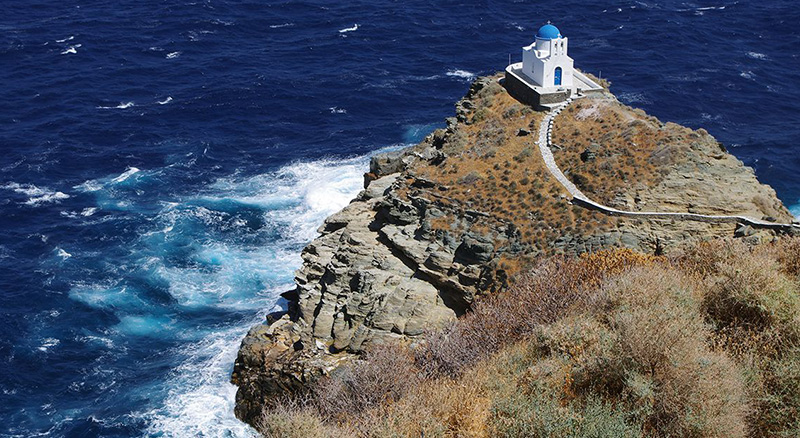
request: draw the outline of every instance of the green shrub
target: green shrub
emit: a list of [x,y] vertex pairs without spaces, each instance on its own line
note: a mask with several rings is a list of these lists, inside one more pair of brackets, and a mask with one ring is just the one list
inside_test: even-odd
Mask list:
[[631,422],[624,411],[604,401],[598,397],[590,397],[582,402],[572,402],[564,406],[555,398],[543,392],[529,394],[516,393],[495,401],[492,408],[492,436],[514,438],[556,437],[605,438],[637,438],[642,436],[642,425]]
[[800,323],[800,296],[796,282],[788,278],[783,272],[779,263],[765,253],[754,253],[736,257],[718,264],[719,277],[710,288],[710,293],[705,297],[704,306],[709,317],[720,327],[738,327],[743,329],[761,331],[774,328],[788,342],[793,342],[798,338]]
[[744,436],[746,405],[743,379],[740,371],[729,358],[709,349],[706,341],[711,336],[701,317],[697,286],[677,272],[654,268],[639,268],[624,274],[602,286],[614,311],[609,314],[606,306],[607,323],[617,336],[617,340],[610,350],[597,359],[584,378],[590,383],[593,375],[601,374],[600,380],[612,383],[605,389],[611,393],[621,389],[620,395],[640,411],[647,427],[662,436],[732,437]]
[[[605,251],[572,259],[557,257],[538,263],[529,273],[517,276],[509,293],[483,297],[468,313],[445,331],[426,334],[426,341],[413,349],[379,346],[359,360],[319,382],[307,401],[278,402],[264,417],[258,429],[267,437],[562,437],[800,437],[800,360],[798,284],[792,256],[800,240],[789,240],[754,249],[732,242],[704,244],[672,261],[627,250]],[[557,232],[538,229],[537,234],[555,240]]]
[[763,372],[765,376],[764,380],[765,394],[756,394],[756,410],[753,414],[751,431],[753,436],[760,437],[800,437],[800,348],[794,348],[781,358],[764,364],[766,368]]

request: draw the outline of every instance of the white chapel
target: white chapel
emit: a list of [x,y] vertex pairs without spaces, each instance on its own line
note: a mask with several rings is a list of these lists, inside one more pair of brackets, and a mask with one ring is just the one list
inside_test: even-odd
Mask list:
[[562,36],[558,28],[548,23],[540,28],[537,33],[533,44],[523,48],[523,61],[522,72],[543,88],[571,88],[573,84],[573,59],[568,56],[568,38]]
[[602,91],[602,87],[574,68],[574,60],[568,55],[569,41],[556,26],[548,22],[539,28],[535,36],[535,41],[522,49],[522,62],[509,65],[506,69],[505,81],[504,85],[513,96],[519,100],[537,107],[545,107],[562,102],[568,98],[579,97],[587,93]]

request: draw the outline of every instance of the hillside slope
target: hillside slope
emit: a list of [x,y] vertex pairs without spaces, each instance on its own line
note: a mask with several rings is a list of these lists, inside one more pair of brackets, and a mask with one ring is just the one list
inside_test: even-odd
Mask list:
[[[715,237],[733,237],[754,245],[776,239],[776,231],[730,223],[611,216],[572,204],[563,186],[549,173],[536,148],[537,130],[545,115],[521,104],[506,93],[495,77],[479,78],[456,106],[456,116],[447,120],[447,128],[438,130],[414,147],[375,157],[365,178],[366,188],[349,206],[326,220],[318,237],[303,252],[304,263],[296,277],[297,288],[285,294],[290,302],[289,312],[253,328],[243,341],[231,381],[238,385],[236,414],[251,424],[260,415],[265,401],[277,394],[299,388],[346,363],[373,344],[394,340],[415,340],[424,332],[448,325],[468,310],[478,296],[506,289],[510,279],[537,258],[558,254],[573,255],[613,248],[629,248],[643,253],[667,254]],[[685,211],[706,214],[745,215],[769,221],[791,222],[792,218],[770,187],[758,183],[753,171],[725,151],[708,133],[658,121],[640,111],[621,104],[608,92],[576,101],[556,118],[554,137],[556,163],[586,196],[624,210]]]

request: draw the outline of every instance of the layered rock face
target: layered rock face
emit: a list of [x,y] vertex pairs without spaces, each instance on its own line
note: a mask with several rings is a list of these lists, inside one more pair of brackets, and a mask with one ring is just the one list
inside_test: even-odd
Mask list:
[[[443,327],[465,312],[480,295],[504,289],[510,277],[536,258],[554,254],[572,255],[614,247],[628,247],[645,252],[668,252],[713,236],[735,236],[758,242],[775,238],[774,231],[745,229],[737,224],[617,218],[571,205],[563,188],[549,175],[535,149],[535,130],[544,115],[511,99],[495,77],[478,79],[457,106],[457,116],[447,120],[448,128],[436,131],[417,146],[375,157],[365,178],[365,190],[342,211],[328,218],[319,230],[320,236],[303,250],[303,264],[296,276],[297,288],[283,295],[291,302],[288,314],[271,316],[267,322],[252,329],[243,341],[231,380],[238,385],[236,415],[246,422],[255,422],[268,398],[300,388],[354,358],[374,343],[417,340],[425,331]],[[759,184],[752,171],[722,149],[707,133],[658,122],[642,112],[620,105],[610,93],[604,93],[559,116],[561,149],[554,154],[559,165],[585,193],[620,207],[695,211],[707,214],[743,214],[791,222],[791,216],[769,187]],[[613,109],[615,124],[603,123]]]

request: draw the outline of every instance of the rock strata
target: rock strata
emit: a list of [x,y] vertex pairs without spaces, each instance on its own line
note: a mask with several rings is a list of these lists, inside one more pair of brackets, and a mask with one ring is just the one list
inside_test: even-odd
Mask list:
[[[715,236],[737,237],[756,243],[776,238],[775,232],[731,223],[708,223],[611,217],[570,204],[569,196],[548,173],[535,148],[538,126],[544,116],[510,98],[495,77],[479,78],[456,106],[456,116],[446,120],[447,128],[435,131],[417,146],[375,156],[365,177],[365,189],[344,209],[328,218],[319,229],[320,236],[303,249],[303,266],[296,272],[296,288],[284,295],[290,302],[287,314],[270,316],[266,323],[252,328],[242,343],[231,380],[238,386],[236,416],[253,424],[270,397],[298,389],[354,359],[372,344],[399,341],[414,342],[426,331],[445,326],[467,310],[478,296],[506,288],[509,277],[534,258],[554,254],[574,254],[624,246],[649,253],[663,253]],[[602,192],[610,204],[638,208],[694,209],[705,214],[750,214],[786,220],[790,216],[771,189],[758,183],[752,172],[712,142],[706,132],[664,139],[656,150],[643,152],[659,179],[625,184],[612,193]],[[614,175],[624,175],[609,157],[620,152],[609,142],[570,145],[555,157],[567,175],[572,167],[589,173],[595,165]],[[609,92],[575,113],[569,133],[578,132],[581,123],[600,114],[606,100],[631,119],[647,117],[636,110],[619,105]],[[630,123],[625,134],[639,141],[638,124]],[[573,181],[586,184],[582,191],[591,192],[592,178],[579,179]],[[689,154],[691,159],[661,159],[676,153]],[[574,159],[566,152],[575,149]]]

